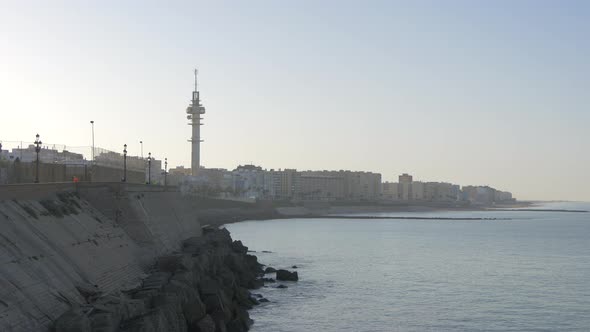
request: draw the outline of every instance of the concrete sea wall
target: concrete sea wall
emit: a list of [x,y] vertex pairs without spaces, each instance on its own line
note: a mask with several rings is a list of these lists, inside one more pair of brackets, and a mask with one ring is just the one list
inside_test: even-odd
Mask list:
[[117,184],[76,185],[70,184],[0,187],[0,303],[0,331],[46,331],[50,329],[54,321],[74,305],[87,303],[88,289],[96,289],[102,294],[112,294],[138,286],[158,257],[180,250],[183,239],[202,235],[193,201],[175,191],[164,191],[160,188]]
[[[71,182],[75,176],[81,181],[104,182],[119,182],[123,176],[123,169],[119,168],[100,165],[66,164],[39,163],[39,165],[39,179],[40,183]],[[32,162],[12,162],[0,161],[0,184],[34,183],[36,176],[36,163]],[[127,169],[127,182],[130,183],[144,184],[146,180],[146,174],[145,170]]]

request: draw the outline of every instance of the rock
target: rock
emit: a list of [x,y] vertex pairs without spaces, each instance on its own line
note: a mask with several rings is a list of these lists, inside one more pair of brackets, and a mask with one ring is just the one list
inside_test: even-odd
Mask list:
[[201,252],[203,248],[205,248],[207,244],[207,239],[204,237],[192,237],[182,242],[182,248],[183,252],[188,253],[197,253],[197,254]]
[[272,253],[272,251],[269,251],[263,250],[262,253]]
[[258,305],[260,304],[259,300],[254,297],[250,297],[249,299],[251,303],[252,302],[253,305]]
[[55,332],[91,332],[91,322],[90,320],[81,309],[71,309],[63,314],[56,320],[55,327]]
[[191,303],[187,303],[183,308],[183,313],[189,327],[189,329],[194,330],[198,326],[198,322],[202,320],[207,314],[205,305],[199,300],[195,301]]
[[121,317],[117,314],[112,312],[93,312],[90,318],[91,323],[92,331],[109,332],[116,332],[119,330],[119,326],[121,321]]
[[219,310],[210,314],[216,326],[216,331],[221,332],[226,332],[227,328],[225,323],[226,319],[226,315],[223,311]]
[[168,272],[172,273],[178,271],[190,271],[194,264],[190,256],[185,254],[177,254],[173,255],[163,256],[157,259],[157,267],[159,271]]
[[138,291],[133,294],[133,299],[142,301],[143,302],[145,307],[147,308],[151,307],[153,298],[159,294],[158,290],[154,289],[143,289]]
[[148,278],[144,279],[142,284],[142,288],[145,289],[160,289],[165,285],[168,283],[172,274],[168,272],[155,272],[148,276]]
[[185,284],[191,287],[196,288],[198,287],[198,284],[200,280],[201,273],[197,273],[197,268],[196,270],[193,264],[193,270],[189,271],[179,271],[175,272],[171,279],[171,281],[177,281]]
[[250,319],[248,312],[243,308],[239,307],[235,309],[235,315],[236,319],[240,321],[247,331],[251,325],[252,325],[254,320]]
[[236,287],[235,292],[235,298],[240,307],[241,306],[242,306],[248,309],[252,309],[252,304],[250,301],[250,294],[248,290],[242,287]]
[[281,284],[279,285],[275,288],[283,289],[288,288],[288,286]]
[[296,265],[294,265],[290,268],[296,269],[299,267]]
[[224,308],[223,302],[222,302],[221,298],[217,295],[210,295],[204,298],[204,302],[206,309],[207,313],[211,313],[217,311],[223,310]]
[[211,295],[215,295],[219,292],[219,287],[216,281],[212,279],[208,278],[204,278],[206,279],[202,279],[199,285],[199,289],[202,296]]
[[187,284],[172,280],[162,289],[162,293],[170,293],[175,295],[179,298],[182,305],[193,302],[197,301],[199,299],[199,295],[197,290]]
[[245,254],[248,252],[248,248],[242,244],[242,242],[238,240],[239,241],[234,241],[231,246],[232,250],[237,253],[244,254]]
[[249,289],[258,289],[264,286],[264,281],[261,279],[253,279],[246,283],[246,287]]
[[215,332],[215,323],[211,317],[210,315],[207,315],[197,323],[197,327],[199,332]]
[[297,272],[290,272],[286,270],[281,270],[283,269],[276,271],[276,279],[280,281],[298,281],[298,276]]
[[232,320],[226,324],[227,330],[229,332],[245,332],[248,330],[247,329],[241,321],[237,319],[233,319],[235,320]]
[[278,272],[277,271],[276,269],[271,267],[267,267],[264,271],[265,274],[272,273]]
[[[56,332],[156,332],[164,331],[179,332],[183,331],[220,332],[246,332],[253,322],[246,311],[259,303],[269,301],[259,294],[252,294],[247,290],[262,287],[265,282],[276,282],[271,278],[264,278],[264,268],[240,241],[232,241],[227,230],[211,230],[201,237],[190,238],[183,242],[183,253],[174,253],[157,258],[154,272],[146,276],[140,285],[112,295],[103,296],[96,286],[83,284],[77,287],[81,295],[85,297],[90,304],[82,308],[72,309],[57,319],[54,326]],[[280,273],[271,267],[269,271]],[[287,288],[282,285],[277,288]],[[293,279],[292,273],[289,278]]]
[[93,302],[95,300],[102,294],[96,285],[94,285],[83,283],[77,283],[75,286],[79,293],[86,299],[87,303]]
[[121,303],[120,312],[122,320],[128,320],[144,314],[147,312],[146,306],[144,301],[139,299],[127,299]]

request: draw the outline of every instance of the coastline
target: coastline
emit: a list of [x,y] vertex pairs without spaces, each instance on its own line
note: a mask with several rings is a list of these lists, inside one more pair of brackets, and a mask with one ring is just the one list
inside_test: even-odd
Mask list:
[[[536,208],[543,202],[530,202],[525,201],[512,204],[500,204],[493,206],[475,206],[413,205],[381,205],[377,204],[367,205],[342,205],[313,207],[299,206],[258,207],[248,208],[214,209],[206,209],[200,212],[201,225],[218,228],[226,224],[252,220],[295,219],[303,218],[308,219],[352,219],[356,218],[373,219],[391,219],[410,220],[421,219],[444,220],[501,220],[496,218],[476,217],[462,217],[458,218],[448,217],[439,217],[393,216],[374,216],[370,214],[391,213],[406,213],[410,214],[430,212],[461,211],[469,212],[484,211],[541,212],[586,213],[590,212],[585,210],[553,209]],[[505,221],[511,218],[500,218]]]

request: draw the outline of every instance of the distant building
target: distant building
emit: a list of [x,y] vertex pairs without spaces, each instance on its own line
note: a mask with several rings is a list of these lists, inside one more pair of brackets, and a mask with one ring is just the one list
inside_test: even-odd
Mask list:
[[462,189],[464,199],[474,204],[485,205],[493,205],[495,198],[495,189],[488,186],[463,186]]
[[412,199],[413,195],[412,194],[412,184],[413,180],[412,176],[406,173],[403,174],[399,176],[399,181],[400,199],[406,201]]
[[343,178],[344,188],[343,186],[344,194],[343,199],[351,201],[366,200],[378,200],[381,196],[381,174],[377,173],[343,170],[339,171],[332,171],[330,172]]
[[460,186],[449,183],[439,182],[427,182],[424,186],[424,199],[428,201],[444,201],[448,202],[457,201],[461,199],[461,195]]
[[183,166],[178,166],[174,168],[170,168],[168,172],[169,172],[170,175],[177,175],[190,176],[191,174],[191,168],[186,168]]
[[321,171],[305,171],[300,173],[297,188],[297,198],[304,200],[316,200],[327,201],[342,200],[344,197],[344,177],[337,172]]
[[[82,154],[74,153],[64,150],[60,152],[56,149],[51,149],[47,147],[41,147],[39,154],[39,161],[42,163],[54,163],[58,164],[79,163],[79,164],[84,163],[84,158]],[[13,148],[11,153],[3,153],[4,158],[10,161],[14,161],[18,158],[22,162],[36,162],[37,154],[35,150],[35,145],[30,144],[27,148]]]
[[395,182],[384,182],[382,185],[382,199],[388,201],[397,201],[401,199],[401,197],[399,189],[399,183]]
[[495,200],[494,198],[495,203],[509,203],[514,201],[513,196],[512,198],[512,193],[509,192],[496,190],[495,195]]
[[426,187],[425,183],[419,181],[415,181],[411,183],[411,190],[412,198],[410,199],[420,201],[425,200],[425,187]]
[[[147,160],[136,157],[131,157],[132,158],[137,158],[139,161],[144,163],[145,171],[145,181],[146,183],[150,182],[152,184],[163,184],[164,180],[162,165],[162,161],[152,157],[151,162],[148,162]],[[130,157],[127,157],[129,162]]]
[[462,196],[461,193],[460,186],[449,183],[439,182],[429,182],[413,181],[413,177],[406,173],[399,176],[399,182],[395,183],[387,182],[383,183],[383,192],[382,199],[387,200],[412,201],[447,201],[447,202],[460,200]]
[[199,171],[199,177],[203,179],[207,183],[223,192],[232,192],[234,187],[233,181],[233,177],[232,173],[226,169],[220,168],[207,168],[201,167]]
[[270,183],[271,191],[270,195],[273,199],[282,200],[290,200],[294,198],[299,184],[299,174],[296,169],[286,169],[277,171],[270,169]]
[[261,167],[253,165],[240,165],[232,172],[233,188],[235,193],[245,197],[255,199],[262,198],[265,194],[264,190],[265,188],[264,182],[265,178],[263,169]]

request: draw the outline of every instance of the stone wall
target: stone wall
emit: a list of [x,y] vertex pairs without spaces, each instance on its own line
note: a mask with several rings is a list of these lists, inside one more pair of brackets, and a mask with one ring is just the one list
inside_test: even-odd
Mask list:
[[[123,169],[96,165],[72,165],[41,163],[39,165],[39,183],[72,182],[75,176],[82,182],[120,182],[123,177]],[[36,176],[36,163],[18,162],[7,163],[0,164],[0,184],[15,184],[34,183]],[[145,183],[145,171],[127,170],[127,182],[141,184]]]

